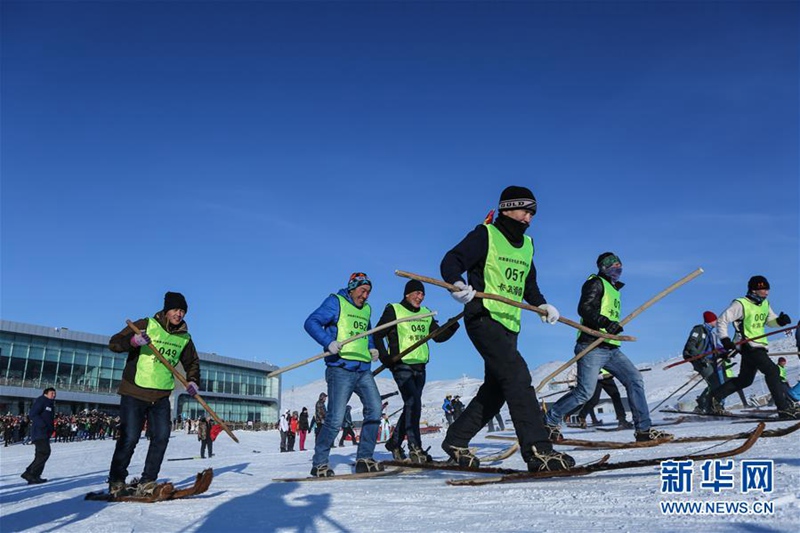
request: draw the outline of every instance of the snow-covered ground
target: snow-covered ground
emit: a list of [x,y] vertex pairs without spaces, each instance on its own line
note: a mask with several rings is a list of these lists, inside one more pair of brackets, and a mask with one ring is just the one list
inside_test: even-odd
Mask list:
[[[53,452],[44,473],[48,484],[29,486],[18,476],[33,457],[33,446],[16,445],[0,449],[0,531],[146,532],[343,531],[353,532],[396,531],[454,532],[459,531],[727,531],[797,531],[800,520],[800,434],[758,441],[750,451],[734,459],[737,486],[742,459],[774,459],[774,490],[771,494],[724,489],[718,494],[698,486],[702,478],[699,464],[695,466],[693,493],[685,495],[661,494],[661,477],[657,468],[644,468],[520,484],[479,487],[451,487],[444,481],[468,474],[441,472],[419,472],[378,479],[308,483],[275,483],[272,478],[306,476],[313,451],[280,453],[278,432],[237,432],[241,444],[233,443],[223,432],[216,441],[214,458],[163,462],[161,477],[179,484],[191,481],[195,473],[208,466],[215,468],[215,479],[208,493],[194,499],[154,504],[84,502],[85,492],[104,488],[114,441],[52,444]],[[772,502],[775,512],[770,515],[716,515],[669,516],[661,513],[660,501],[690,501],[708,502]],[[468,400],[480,384],[480,379],[466,378],[427,385],[425,417],[431,425],[442,423],[439,405],[444,394],[458,394]],[[649,365],[653,370],[646,373],[649,398],[653,406],[692,375],[687,365],[663,372],[664,361]],[[668,444],[648,449],[610,451],[612,461],[698,452],[717,445],[721,450],[734,443]],[[668,429],[678,436],[737,433],[755,425],[712,420],[685,422]],[[284,393],[284,408],[298,409],[305,405],[311,409],[324,384],[321,380]],[[166,458],[194,457],[200,454],[197,438],[180,431],[173,434]],[[602,440],[630,441],[633,432],[603,432],[565,428],[566,436]],[[331,464],[338,473],[348,472],[355,456],[355,446],[332,449]],[[472,443],[484,455],[502,449],[509,442],[489,439],[484,429]],[[147,450],[147,440],[141,440],[129,470],[138,476]],[[442,432],[423,436],[434,457],[441,457]],[[571,452],[579,462],[592,460],[606,452],[587,450]],[[558,365],[552,362],[534,370],[534,384]],[[771,351],[794,350],[794,341],[776,341]],[[797,380],[798,358],[790,356],[790,382]],[[505,467],[524,468],[518,453],[503,463]],[[379,380],[382,393],[393,391],[389,375]],[[400,406],[399,397],[390,398],[389,413]],[[389,459],[389,454],[378,444],[376,458]],[[359,418],[360,406],[354,397],[354,418]],[[770,428],[786,427],[790,422],[771,423]],[[669,416],[654,412],[655,420]]]

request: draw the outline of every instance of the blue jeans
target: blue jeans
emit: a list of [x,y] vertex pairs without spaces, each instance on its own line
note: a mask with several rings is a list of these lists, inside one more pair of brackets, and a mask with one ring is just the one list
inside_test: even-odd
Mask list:
[[[651,423],[643,382],[640,372],[619,348],[600,345],[577,361],[577,384],[575,388],[562,397],[550,407],[545,417],[545,424],[553,426],[560,426],[563,416],[587,402],[592,396],[597,386],[600,369],[605,368],[615,376],[625,387],[636,431],[646,431],[650,429]],[[578,354],[586,348],[589,344],[576,344],[574,353]]]
[[169,397],[165,397],[153,403],[146,402],[123,394],[120,403],[120,433],[112,459],[109,475],[109,482],[125,481],[128,474],[128,467],[144,426],[146,419],[148,425],[150,438],[149,445],[141,480],[146,481],[156,481],[169,441],[171,427],[170,420],[170,408]]
[[356,459],[365,459],[372,458],[378,434],[381,414],[381,403],[380,394],[370,371],[361,372],[349,371],[339,367],[327,366],[326,371],[326,380],[328,388],[328,411],[315,444],[315,451],[312,461],[312,466],[318,466],[328,464],[330,451],[344,420],[346,406],[353,393],[359,397],[363,406],[363,420],[357,452]]

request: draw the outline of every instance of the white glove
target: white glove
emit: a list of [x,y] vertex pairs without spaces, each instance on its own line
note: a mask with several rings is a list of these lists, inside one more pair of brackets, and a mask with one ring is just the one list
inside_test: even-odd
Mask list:
[[555,306],[546,303],[539,306],[539,308],[547,313],[546,315],[541,315],[542,322],[546,322],[550,324],[555,324],[560,317],[560,313]]
[[373,348],[374,349],[369,349],[370,354],[373,362],[377,361],[379,358],[379,354],[378,350]]
[[454,299],[460,303],[465,305],[471,301],[474,297],[477,291],[470,286],[459,280],[453,284],[458,290],[450,293]]
[[335,355],[339,353],[343,344],[338,341],[333,341],[327,346],[327,351],[331,354]]

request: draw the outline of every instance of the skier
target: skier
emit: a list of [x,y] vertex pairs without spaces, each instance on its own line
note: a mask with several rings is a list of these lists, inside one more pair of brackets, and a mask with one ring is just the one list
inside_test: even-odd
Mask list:
[[703,316],[703,323],[693,326],[683,349],[683,359],[690,359],[704,353],[709,354],[702,358],[691,361],[691,365],[706,382],[707,386],[697,399],[696,411],[700,413],[711,413],[722,409],[721,404],[712,406],[711,391],[721,385],[716,363],[717,354],[724,351],[716,333],[717,315],[711,311],[704,311]]
[[371,335],[343,345],[342,341],[371,329],[371,308],[367,301],[373,284],[365,273],[357,272],[351,275],[346,288],[328,296],[323,302],[306,320],[304,325],[305,331],[331,354],[325,357],[326,370],[325,374],[330,400],[326,417],[316,442],[311,471],[311,476],[328,477],[335,474],[328,464],[330,451],[343,421],[346,405],[354,392],[363,402],[363,415],[362,434],[356,456],[355,473],[382,471],[384,467],[373,459],[381,412],[380,394],[371,371],[372,351],[375,345]]
[[[525,234],[537,209],[533,193],[525,187],[509,186],[501,193],[498,217],[492,222],[492,214],[444,256],[440,268],[443,279],[458,288],[450,295],[465,307],[465,329],[471,341],[484,360],[485,370],[484,382],[461,416],[449,426],[442,448],[453,461],[465,466],[478,466],[480,461],[469,448],[470,441],[506,403],[519,441],[522,455],[530,471],[567,469],[575,465],[574,459],[566,454],[554,451],[542,423],[540,408],[527,363],[517,349],[522,309],[494,300],[474,298],[477,290],[504,296],[519,302],[523,300],[540,308],[547,315],[541,319],[553,325],[560,316],[557,309],[546,302],[538,287],[533,259],[534,248],[532,239]],[[468,283],[461,277],[467,271]]]
[[[157,479],[170,437],[170,396],[174,387],[174,377],[171,371],[157,359],[149,345],[153,344],[173,366],[180,362],[185,370],[187,380],[186,393],[194,397],[199,391],[200,369],[199,358],[184,318],[189,307],[183,295],[176,292],[166,292],[163,309],[150,318],[140,319],[135,324],[143,333],[135,334],[129,326],[110,338],[109,349],[118,353],[129,352],[118,391],[120,397],[120,433],[111,462],[109,477],[109,492],[115,496],[137,495],[142,496],[152,495],[157,485]],[[143,472],[136,487],[126,485],[127,470],[146,421],[151,435]]]
[[[427,342],[396,361],[396,357],[410,346],[439,329],[439,325],[433,316],[425,318],[403,322],[379,332],[374,336],[381,362],[390,369],[403,399],[403,409],[392,436],[386,442],[385,446],[393,455],[395,459],[403,459],[404,453],[402,447],[403,440],[407,438],[409,445],[409,457],[412,462],[422,463],[427,461],[429,456],[422,448],[420,429],[420,421],[422,409],[422,394],[426,379],[426,366],[429,360],[429,348]],[[425,287],[420,281],[410,280],[405,284],[403,300],[399,303],[390,304],[386,306],[377,326],[402,318],[431,312],[428,308],[421,305],[425,297]],[[439,343],[451,339],[460,325],[456,322],[433,339]],[[384,337],[388,338],[389,351],[382,341]]]
[[[790,317],[782,312],[778,315],[773,311],[767,299],[770,289],[769,281],[763,276],[757,275],[749,278],[746,297],[736,298],[719,318],[717,324],[717,332],[725,349],[731,352],[737,349],[736,344],[729,338],[728,325],[732,324],[737,336],[746,339],[763,336],[765,326],[774,327],[785,326],[791,322]],[[721,401],[729,395],[751,385],[758,371],[764,374],[766,383],[778,411],[779,417],[785,419],[800,419],[800,408],[786,396],[785,390],[781,384],[778,367],[770,358],[767,352],[768,341],[764,338],[741,343],[738,348],[742,355],[740,369],[738,376],[713,390],[711,394],[717,401]]]
[[[668,438],[672,436],[652,427],[641,373],[620,349],[620,341],[605,339],[602,343],[578,360],[577,386],[552,405],[544,417],[552,442],[561,441],[560,424],[563,414],[588,401],[597,386],[597,376],[601,368],[607,368],[626,388],[635,426],[635,440],[646,441]],[[622,273],[622,263],[618,256],[610,251],[597,257],[598,274],[591,274],[582,287],[578,310],[582,323],[590,328],[613,334],[622,332],[622,327],[619,323],[621,309],[620,290],[624,285],[619,279]],[[581,331],[574,349],[576,355],[598,338]]]

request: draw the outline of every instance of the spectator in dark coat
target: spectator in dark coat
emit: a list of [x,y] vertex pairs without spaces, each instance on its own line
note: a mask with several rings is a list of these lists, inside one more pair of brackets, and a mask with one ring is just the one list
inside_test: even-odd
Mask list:
[[299,451],[305,451],[305,444],[306,436],[309,430],[309,415],[307,407],[303,407],[298,420],[299,446]]
[[43,395],[35,400],[30,413],[32,423],[31,432],[31,440],[35,446],[35,455],[34,459],[21,476],[30,484],[37,484],[47,482],[40,476],[51,453],[49,440],[54,430],[54,417],[56,390],[50,386],[43,391]]

